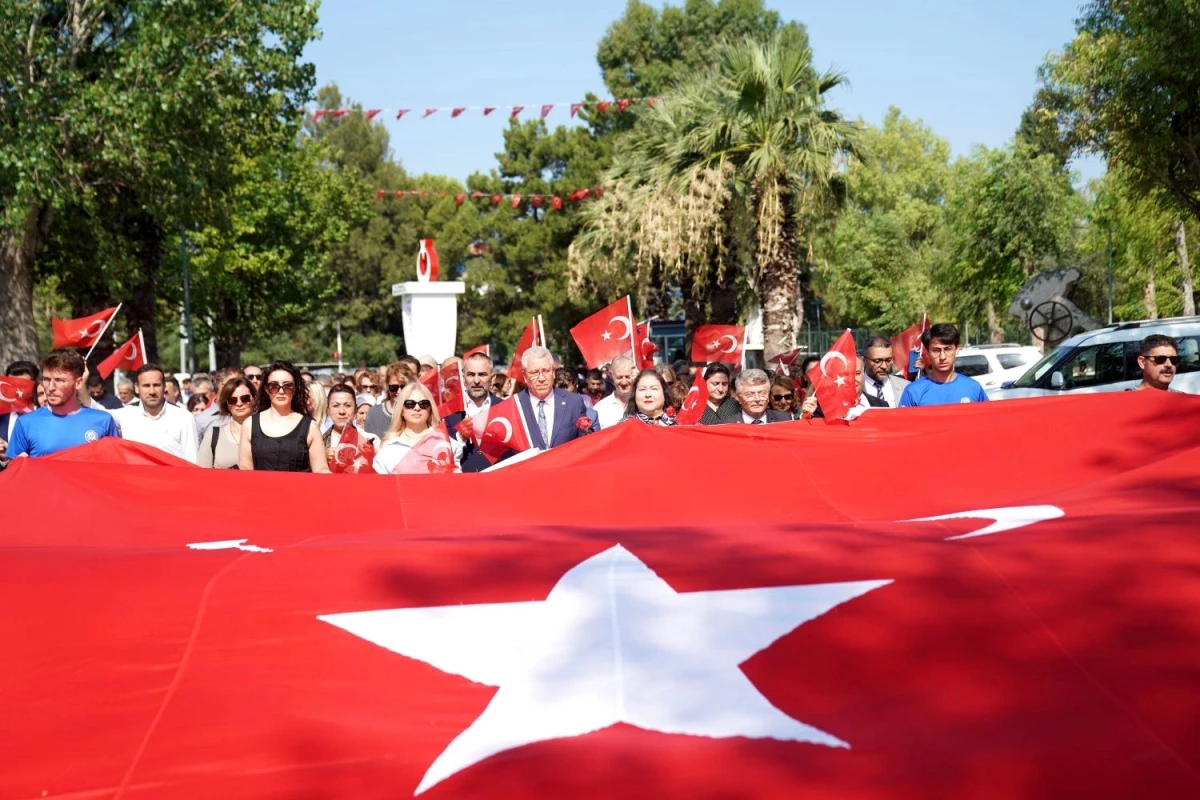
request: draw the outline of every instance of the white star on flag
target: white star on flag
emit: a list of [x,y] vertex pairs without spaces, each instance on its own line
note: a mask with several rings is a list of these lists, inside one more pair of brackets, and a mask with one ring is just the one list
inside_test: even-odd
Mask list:
[[800,625],[839,605],[892,582],[883,580],[678,593],[624,547],[616,545],[568,570],[543,601],[391,609],[323,615],[317,618],[389,650],[479,683],[500,688],[479,717],[450,743],[429,768],[413,794],[419,794],[456,773],[498,753],[535,742],[582,735],[622,723],[657,732],[700,736],[770,738],[839,747],[850,746],[834,736],[786,715],[759,692],[738,666]]
[[839,375],[835,377],[835,385],[840,387],[846,384],[846,379],[843,375]]

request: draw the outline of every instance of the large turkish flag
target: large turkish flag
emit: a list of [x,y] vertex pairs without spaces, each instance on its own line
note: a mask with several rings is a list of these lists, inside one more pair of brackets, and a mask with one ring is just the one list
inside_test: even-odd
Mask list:
[[[1147,424],[1200,414],[1200,397],[1143,392],[877,412],[838,427],[799,421],[768,426],[654,427],[627,422],[489,475],[328,477],[112,463],[121,444],[98,442],[75,451],[104,460],[20,459],[0,476],[0,493],[11,498],[1,532],[0,797],[159,798],[429,797],[1192,798],[1200,795],[1200,539],[1200,425],[1175,425],[1170,436],[1146,437]],[[633,514],[613,514],[613,500],[664,475],[683,487],[713,487],[722,502],[640,503]],[[56,515],[65,488],[92,523]],[[389,510],[386,514],[313,514],[331,506]],[[754,469],[713,471],[713,458]]]
[[637,326],[634,320],[631,302],[629,296],[624,296],[586,318],[571,329],[571,334],[589,368],[597,368],[625,353],[637,354],[639,364],[645,352],[635,345]]

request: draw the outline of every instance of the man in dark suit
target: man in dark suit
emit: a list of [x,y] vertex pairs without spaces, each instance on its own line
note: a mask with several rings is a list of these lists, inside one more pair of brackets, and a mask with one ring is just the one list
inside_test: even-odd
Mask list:
[[597,427],[589,417],[581,395],[554,388],[555,375],[554,358],[545,347],[536,346],[528,349],[521,355],[526,389],[516,395],[534,448],[546,450],[587,434]]
[[[857,403],[849,409],[845,419],[849,421],[854,419],[870,408],[891,408],[887,401],[864,391],[865,381],[864,358],[862,354],[857,354],[856,377]],[[825,416],[820,406],[815,393],[807,398],[802,406],[801,411],[804,418]]]
[[[467,397],[465,411],[450,414],[444,421],[450,434],[458,437],[464,448],[461,461],[462,472],[479,472],[492,464],[475,446],[473,420],[480,415],[486,415],[491,407],[501,402],[501,398],[489,392],[489,385],[492,373],[492,363],[490,358],[482,353],[475,353],[463,361],[463,379]],[[464,418],[468,420],[467,425],[462,425]]]
[[741,412],[719,424],[763,424],[792,421],[789,413],[769,409],[770,379],[765,371],[757,369],[747,369],[738,374],[734,382],[735,397],[741,407]]

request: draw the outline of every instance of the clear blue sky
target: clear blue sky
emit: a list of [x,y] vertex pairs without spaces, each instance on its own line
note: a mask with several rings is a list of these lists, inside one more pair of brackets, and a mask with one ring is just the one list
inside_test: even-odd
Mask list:
[[[319,16],[323,38],[309,47],[307,57],[316,65],[318,85],[336,81],[344,94],[367,107],[408,107],[524,104],[531,119],[540,103],[568,103],[590,92],[606,96],[595,58],[596,45],[610,23],[623,13],[625,0],[574,0],[558,3],[488,1],[324,0]],[[923,0],[919,2],[868,0],[845,4],[776,1],[768,6],[807,26],[818,67],[836,67],[848,74],[852,87],[834,96],[833,103],[851,116],[879,124],[889,105],[897,105],[907,116],[923,119],[950,142],[956,155],[969,153],[975,145],[999,146],[1010,139],[1036,88],[1036,70],[1046,54],[1071,40],[1080,0]],[[493,168],[507,116],[500,109],[484,120],[476,111],[451,120],[445,111],[421,121],[417,112],[387,123],[394,153],[410,173],[431,172],[459,178]],[[1084,179],[1101,174],[1103,165],[1095,158],[1074,166]],[[547,121],[551,125],[568,122],[566,106],[557,107]]]

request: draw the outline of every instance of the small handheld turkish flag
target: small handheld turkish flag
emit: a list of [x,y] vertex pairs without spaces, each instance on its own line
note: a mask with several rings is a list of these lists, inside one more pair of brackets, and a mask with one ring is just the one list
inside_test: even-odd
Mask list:
[[476,354],[481,354],[490,358],[490,344],[484,344],[475,347],[465,352],[463,355],[464,360]]
[[138,332],[98,365],[97,370],[101,377],[106,379],[117,369],[128,371],[134,371],[147,363],[143,337],[141,328]]
[[634,338],[637,327],[634,322],[630,297],[626,296],[591,315],[571,329],[571,334],[589,368],[597,368],[624,353],[636,353]]
[[375,451],[371,441],[360,435],[354,425],[347,425],[338,444],[329,454],[329,465],[331,473],[340,474],[375,474],[372,465],[375,455]]
[[858,403],[858,392],[856,378],[857,355],[851,329],[846,329],[833,346],[809,371],[808,376],[823,412],[826,423],[844,419],[848,411]]
[[541,344],[539,330],[536,319],[531,319],[530,323],[525,328],[514,350],[513,358],[508,371],[508,377],[518,381],[523,380],[523,371],[521,367],[521,356],[528,348]]
[[447,474],[457,472],[458,468],[454,456],[454,451],[444,424],[440,424],[437,428],[431,431],[414,447],[401,460],[392,471],[393,474]]
[[704,412],[709,398],[709,392],[706,381],[703,376],[703,370],[697,369],[695,378],[681,407],[675,417],[675,424],[680,425],[696,425]]
[[480,441],[479,450],[490,462],[494,463],[510,450],[520,452],[528,449],[532,446],[522,418],[520,408],[514,395],[489,409],[484,425],[476,421],[476,431],[479,435]]
[[924,359],[924,363],[928,364],[928,358],[921,342],[922,333],[929,328],[929,321],[927,313],[921,322],[907,328],[891,339],[894,363],[904,372],[906,378],[916,372],[916,361],[919,356]]
[[438,399],[438,414],[443,420],[451,414],[464,411],[465,401],[463,393],[462,366],[462,361],[456,361],[445,366],[438,372],[438,390],[435,395]]
[[14,376],[0,376],[0,414],[11,413],[25,413],[35,409],[36,385],[33,380]]
[[698,327],[694,335],[691,352],[691,361],[701,363],[718,362],[736,365],[740,365],[745,337],[745,326],[706,324]]
[[638,348],[637,352],[639,364],[639,369],[650,369],[654,367],[653,355],[660,350],[649,338],[649,321],[639,324],[638,323],[636,332],[638,344]]
[[111,307],[91,315],[74,319],[64,320],[52,318],[52,327],[54,336],[53,343],[53,348],[85,348],[93,346],[102,334],[110,320],[116,313],[119,307]]

